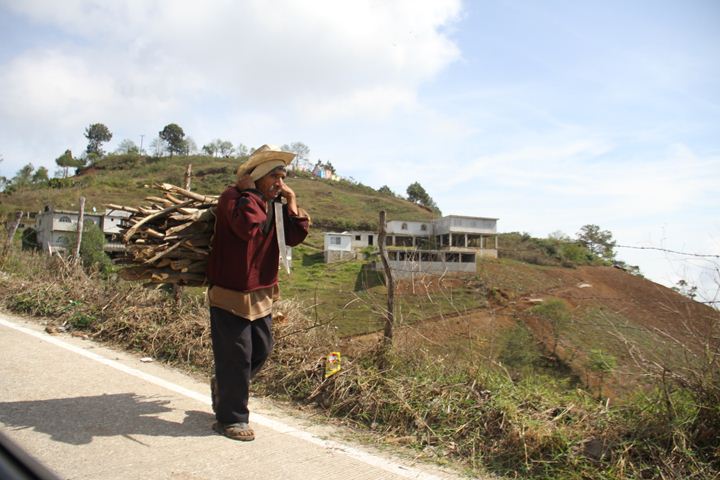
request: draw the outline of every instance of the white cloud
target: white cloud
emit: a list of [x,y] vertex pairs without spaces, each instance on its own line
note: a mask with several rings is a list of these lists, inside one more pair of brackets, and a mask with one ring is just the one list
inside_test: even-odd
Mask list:
[[[386,116],[399,109],[416,108],[418,88],[459,57],[459,50],[442,30],[460,17],[460,0],[379,2],[374,0],[343,2],[327,0],[312,2],[286,0],[269,3],[257,0],[239,2],[215,1],[122,1],[72,0],[61,2],[7,0],[0,8],[10,9],[35,25],[63,33],[63,42],[20,52],[0,69],[2,139],[6,165],[26,163],[22,158],[29,147],[15,139],[28,140],[38,125],[55,133],[45,137],[47,162],[70,144],[82,144],[82,131],[90,122],[105,122],[112,131],[132,134],[159,130],[169,121],[199,126],[198,130],[214,129],[213,137],[237,131],[251,120],[270,112],[287,123],[326,122],[335,119]],[[210,140],[187,128],[199,143]]]
[[404,97],[404,92],[431,77],[459,56],[458,48],[438,30],[459,16],[460,3],[453,0],[420,2],[330,1],[303,2],[289,0],[269,3],[258,0],[232,3],[220,1],[196,2],[167,0],[152,2],[104,2],[80,1],[56,3],[46,2],[15,2],[13,7],[39,21],[49,23],[85,40],[85,48],[94,48],[113,57],[104,67],[118,66],[116,74],[126,69],[155,69],[157,73],[176,75],[173,80],[191,90],[221,88],[223,92],[243,101],[284,102],[296,96],[315,95],[320,101],[325,93],[331,98],[344,94],[352,98],[365,88],[372,92],[388,84]]

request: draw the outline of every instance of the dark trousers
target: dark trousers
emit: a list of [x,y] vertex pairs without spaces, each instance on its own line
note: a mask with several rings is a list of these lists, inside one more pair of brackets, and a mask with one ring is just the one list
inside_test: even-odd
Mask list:
[[248,422],[249,418],[248,402],[250,381],[261,368],[272,351],[273,342],[271,329],[272,323],[270,315],[251,321],[216,307],[210,307],[212,345],[215,365],[216,387],[216,420],[225,424]]

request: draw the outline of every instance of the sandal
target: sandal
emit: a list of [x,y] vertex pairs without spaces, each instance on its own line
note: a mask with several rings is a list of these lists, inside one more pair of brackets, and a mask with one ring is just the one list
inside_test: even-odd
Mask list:
[[246,423],[223,424],[219,422],[213,423],[213,430],[231,439],[241,441],[252,441],[255,437],[253,429]]

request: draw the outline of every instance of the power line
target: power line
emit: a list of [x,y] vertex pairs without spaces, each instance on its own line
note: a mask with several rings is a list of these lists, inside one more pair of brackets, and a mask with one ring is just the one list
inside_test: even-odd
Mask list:
[[619,245],[615,245],[615,247],[620,248],[624,248],[646,250],[654,250],[659,251],[681,255],[698,257],[705,258],[720,258],[720,255],[712,254],[699,254],[695,253],[685,252],[676,251],[668,249],[656,247],[636,246]]

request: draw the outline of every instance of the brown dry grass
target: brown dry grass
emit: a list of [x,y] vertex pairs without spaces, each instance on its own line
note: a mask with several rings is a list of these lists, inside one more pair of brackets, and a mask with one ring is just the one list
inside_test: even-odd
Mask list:
[[[701,479],[717,478],[720,458],[717,372],[701,378],[685,377],[685,387],[670,375],[659,396],[649,395],[620,407],[607,406],[587,393],[570,386],[566,380],[533,371],[530,375],[512,376],[483,359],[468,358],[432,350],[448,338],[448,330],[493,330],[511,321],[502,315],[466,321],[458,317],[442,320],[426,331],[415,326],[399,333],[396,348],[388,355],[370,341],[344,357],[342,372],[324,379],[323,357],[341,345],[332,328],[306,315],[304,306],[288,299],[278,304],[275,326],[276,348],[273,357],[258,379],[258,391],[315,406],[321,410],[381,434],[391,442],[408,445],[430,458],[454,458],[476,473],[487,467],[494,472],[527,478],[608,479],[634,478]],[[86,272],[60,259],[14,252],[4,262],[5,275],[0,278],[0,301],[17,313],[43,316],[50,326],[67,329],[209,373],[211,362],[207,309],[202,299],[186,297],[178,304],[164,290],[149,291],[134,285]]]

